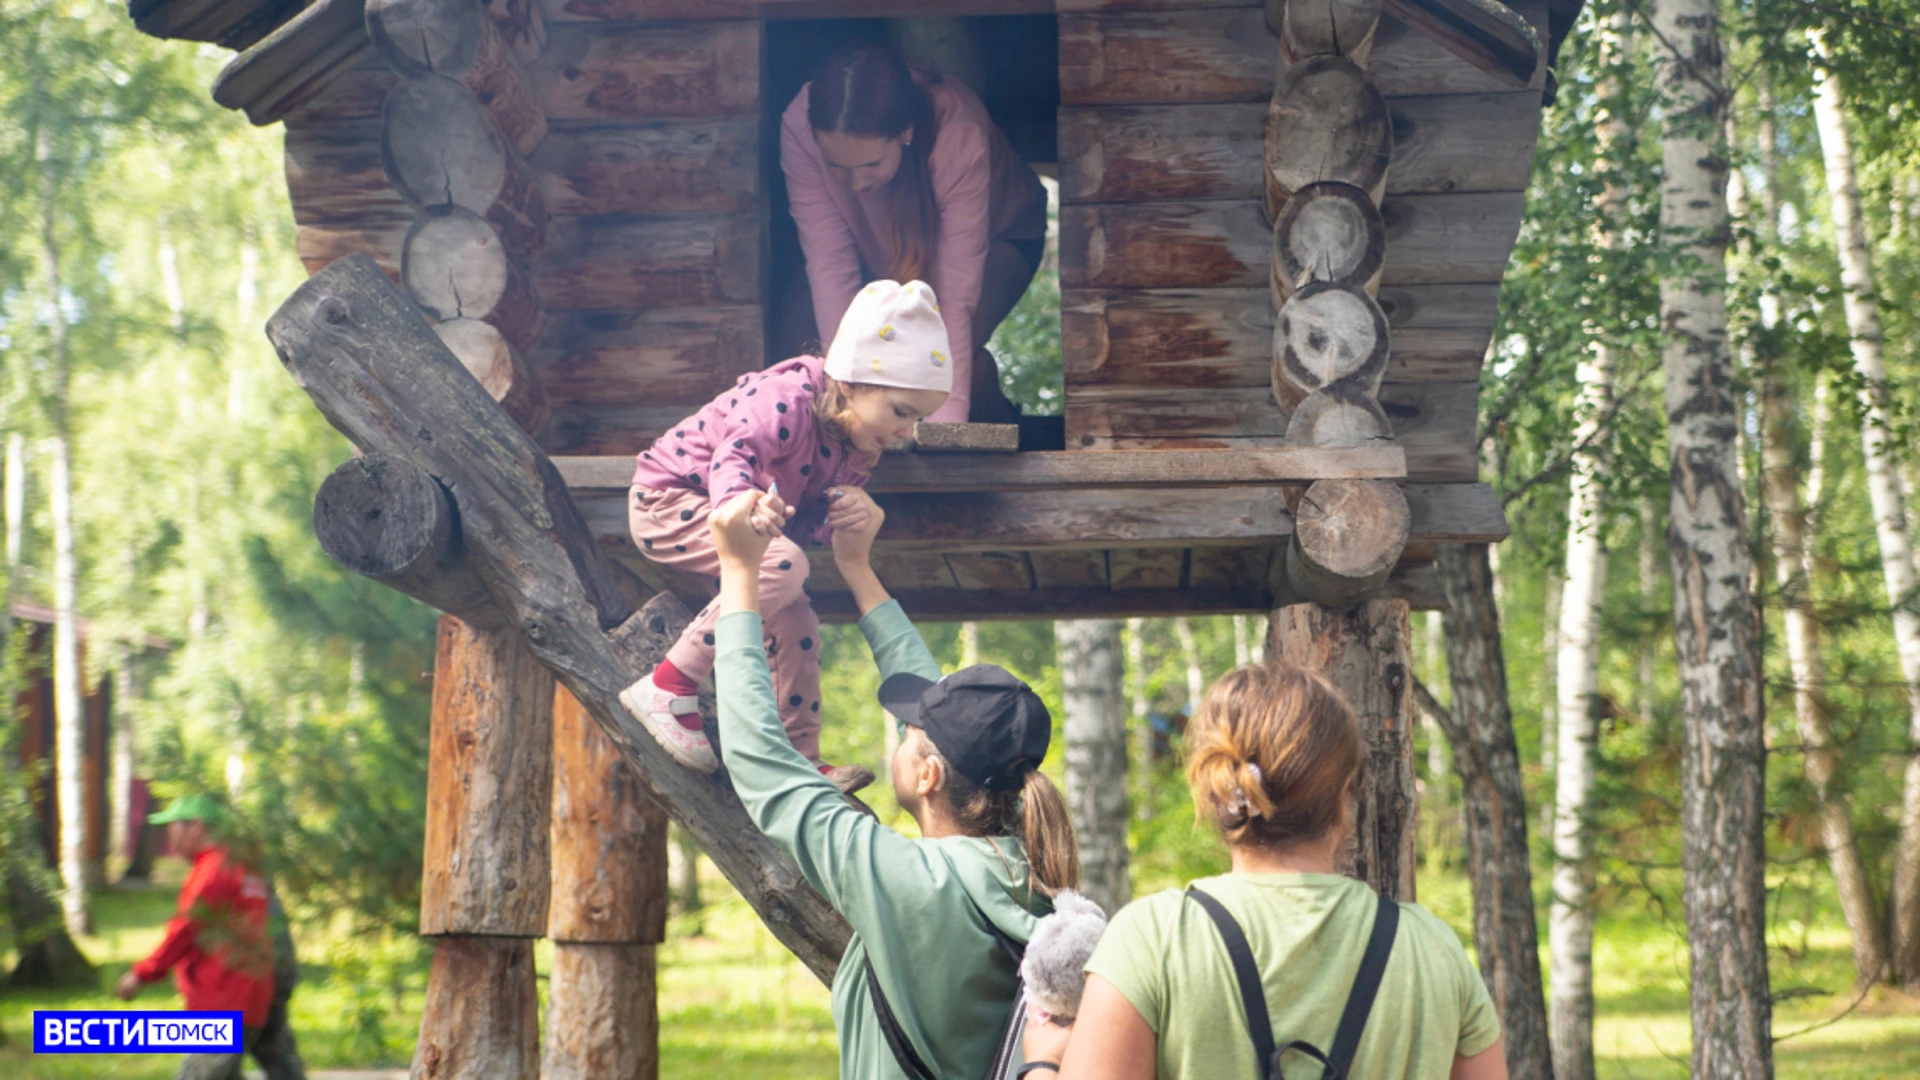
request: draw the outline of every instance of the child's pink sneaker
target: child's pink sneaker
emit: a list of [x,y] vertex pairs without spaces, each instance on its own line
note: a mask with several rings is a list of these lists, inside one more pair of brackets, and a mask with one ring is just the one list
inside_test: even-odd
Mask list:
[[696,723],[691,728],[682,724],[679,717],[698,717],[697,698],[674,695],[657,687],[651,673],[619,693],[619,700],[664,749],[681,765],[709,775],[717,770],[719,762],[705,733]]

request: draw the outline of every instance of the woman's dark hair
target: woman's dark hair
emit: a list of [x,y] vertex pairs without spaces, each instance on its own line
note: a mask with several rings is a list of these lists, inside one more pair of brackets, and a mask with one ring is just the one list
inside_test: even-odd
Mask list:
[[944,767],[944,791],[957,829],[967,837],[1018,836],[1022,839],[1034,883],[1042,894],[1051,897],[1063,889],[1079,887],[1077,845],[1068,809],[1058,789],[1037,769],[1027,770],[1020,788],[1000,790],[989,789],[960,774],[944,759],[929,739],[922,742],[926,756],[941,760]]
[[926,161],[936,134],[932,99],[905,63],[892,49],[869,45],[831,59],[813,81],[809,95],[808,120],[814,131],[894,139],[912,127],[912,142],[903,147],[900,168],[888,186],[887,219],[895,259],[886,276],[897,281],[925,280],[932,252],[939,214]]

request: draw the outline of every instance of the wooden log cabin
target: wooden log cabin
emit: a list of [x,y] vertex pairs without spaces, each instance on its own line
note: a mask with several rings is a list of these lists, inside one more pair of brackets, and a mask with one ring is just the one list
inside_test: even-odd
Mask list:
[[[827,979],[847,930],[747,822],[726,784],[678,770],[615,703],[617,691],[648,668],[712,585],[663,572],[632,549],[623,504],[635,452],[742,374],[770,363],[769,331],[799,257],[777,157],[779,114],[821,58],[850,44],[880,42],[968,81],[1025,159],[1057,180],[1064,416],[1006,426],[923,426],[911,452],[888,455],[871,485],[889,513],[877,552],[882,578],[918,619],[1272,612],[1271,652],[1332,672],[1362,713],[1371,764],[1352,869],[1389,894],[1411,896],[1413,866],[1407,611],[1442,603],[1430,566],[1438,544],[1498,542],[1507,532],[1499,500],[1478,478],[1477,391],[1557,53],[1581,0],[916,0],[314,0],[130,0],[142,30],[236,48],[212,95],[260,124],[282,123],[298,251],[314,275],[268,324],[269,337],[317,406],[363,450],[321,489],[315,526],[336,560],[448,611],[436,679],[490,691],[435,694],[435,763],[425,926],[442,937],[415,1076],[533,1075],[537,1024],[526,940],[548,930],[578,953],[555,966],[546,1075],[651,1075],[653,1015],[607,988],[651,982],[651,944],[659,940],[658,822],[581,813],[587,795],[661,806],[691,832],[789,948]],[[617,871],[641,893],[627,910],[578,911],[586,853],[636,845],[649,855]],[[642,784],[624,790],[602,748],[556,767],[525,748],[597,726]],[[820,558],[809,588],[824,618],[852,616],[847,590]],[[551,791],[552,880],[514,894],[550,857],[529,813],[546,814]],[[472,797],[479,781],[524,803],[518,814]],[[596,1042],[589,1031],[645,1030],[644,1044]]]

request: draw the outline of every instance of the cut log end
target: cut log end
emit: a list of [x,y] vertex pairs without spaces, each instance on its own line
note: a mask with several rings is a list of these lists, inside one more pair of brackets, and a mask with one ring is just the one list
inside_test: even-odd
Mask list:
[[450,204],[471,210],[493,224],[511,250],[525,256],[537,251],[544,241],[548,213],[531,171],[470,92],[459,84],[436,74],[418,74],[404,77],[389,94],[383,107],[381,157],[390,184],[415,208]]
[[1379,480],[1321,480],[1310,486],[1301,498],[1295,514],[1295,531],[1288,548],[1286,569],[1289,584],[1297,594],[1328,607],[1349,607],[1370,597],[1385,584],[1406,545],[1411,525],[1411,511],[1398,484]]
[[1285,440],[1289,446],[1346,447],[1374,445],[1393,438],[1390,421],[1374,397],[1356,388],[1337,386],[1308,394],[1294,409],[1288,423]]
[[462,559],[454,512],[446,492],[430,475],[404,460],[376,452],[344,463],[323,482],[315,500],[314,524],[316,535],[326,553],[344,568],[370,578],[470,622],[487,625],[499,620],[484,584]]
[[[1277,399],[1286,404],[1299,403],[1311,393],[1338,386],[1368,397],[1377,392],[1388,362],[1390,338],[1386,316],[1376,301],[1356,287],[1316,282],[1298,291],[1282,306],[1276,318],[1274,333],[1273,388]],[[1298,445],[1333,445],[1313,442]]]
[[1392,120],[1383,96],[1363,70],[1349,58],[1320,54],[1292,66],[1277,80],[1269,110],[1265,137],[1266,207],[1270,220],[1278,220],[1287,200],[1307,185],[1322,181],[1338,181],[1359,188],[1377,203],[1384,192],[1392,148]]
[[1280,6],[1284,12],[1275,30],[1281,37],[1282,58],[1291,63],[1316,55],[1331,54],[1343,56],[1360,65],[1367,64],[1384,0],[1285,0]]
[[475,319],[459,318],[436,324],[435,332],[493,399],[528,433],[537,436],[551,416],[547,398],[534,371],[495,327]]
[[437,206],[424,209],[407,232],[402,255],[402,280],[417,303],[436,319],[473,318],[492,323],[509,341],[525,347],[537,336],[542,314],[524,266],[511,256],[492,224],[466,208]]
[[1271,283],[1276,307],[1312,282],[1327,282],[1359,288],[1374,295],[1384,264],[1385,226],[1379,210],[1367,193],[1351,185],[1335,182],[1313,183],[1293,194],[1274,221],[1274,252]]

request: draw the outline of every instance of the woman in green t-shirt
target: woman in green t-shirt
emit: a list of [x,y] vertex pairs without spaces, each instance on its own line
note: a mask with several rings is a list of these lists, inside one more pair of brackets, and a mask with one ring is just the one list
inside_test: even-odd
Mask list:
[[[1223,906],[1244,931],[1262,987],[1275,1045],[1303,1041],[1323,1050],[1331,1046],[1381,904],[1367,884],[1335,873],[1335,854],[1352,829],[1354,792],[1363,752],[1352,712],[1329,682],[1301,669],[1280,665],[1236,670],[1215,683],[1189,729],[1188,779],[1198,816],[1219,826],[1230,848],[1231,872],[1192,883]],[[1256,1054],[1234,969],[1218,927],[1199,901],[1178,890],[1136,900],[1115,915],[1086,968],[1088,979],[1075,1026],[1068,1029],[1028,1022],[1026,1050],[1029,1063],[1054,1062],[1065,1080],[1232,1080],[1273,1075]],[[1452,930],[1418,905],[1400,903],[1398,928],[1347,1075],[1356,1078],[1504,1080],[1506,1071],[1498,1019],[1488,993]],[[1320,1077],[1320,1064],[1296,1050],[1283,1053],[1281,1063],[1302,1076]],[[1049,1066],[1029,1065],[1029,1076],[1045,1080]]]

